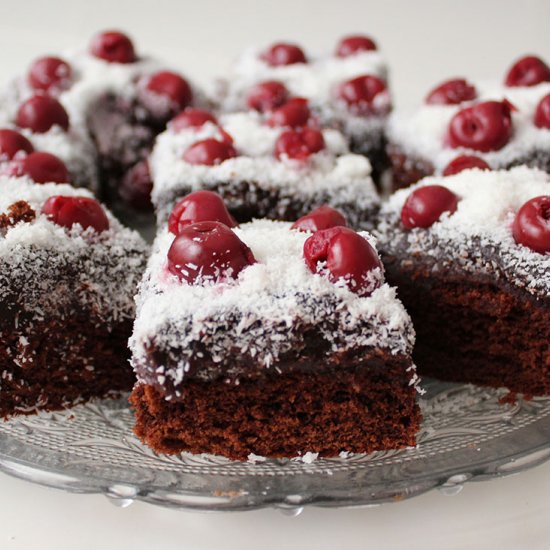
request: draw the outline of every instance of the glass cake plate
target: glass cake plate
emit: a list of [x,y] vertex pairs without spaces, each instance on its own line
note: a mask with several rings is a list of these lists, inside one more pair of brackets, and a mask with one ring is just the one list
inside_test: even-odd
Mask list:
[[137,500],[170,507],[205,510],[245,510],[273,506],[294,515],[307,505],[331,507],[373,505],[410,498],[437,487],[449,494],[457,493],[466,481],[487,479],[518,472],[541,463],[550,458],[550,396],[500,404],[504,391],[465,385],[428,381],[423,384],[427,391],[421,400],[424,419],[416,447],[402,450],[340,456],[332,459],[315,459],[309,453],[301,458],[247,462],[234,462],[218,456],[182,454],[175,456],[157,455],[139,442],[132,432],[132,414],[124,399],[98,401],[57,413],[46,413],[0,422],[0,469],[12,475],[42,484],[75,492],[104,494],[118,505],[125,506]]

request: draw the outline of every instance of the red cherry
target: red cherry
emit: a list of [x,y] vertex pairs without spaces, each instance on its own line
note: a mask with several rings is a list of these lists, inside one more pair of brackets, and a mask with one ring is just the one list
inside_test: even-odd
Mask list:
[[260,58],[271,66],[282,66],[300,63],[306,63],[307,61],[304,53],[301,48],[294,44],[286,43],[276,43],[261,54]]
[[232,228],[238,225],[236,221],[231,216],[221,196],[214,192],[202,190],[190,193],[176,204],[169,218],[168,225],[169,231],[176,235],[180,232],[183,227],[196,222],[209,221],[214,221],[222,223],[228,227]]
[[217,124],[217,120],[213,114],[207,110],[195,108],[188,108],[179,114],[171,120],[170,127],[175,133],[189,128],[198,128],[209,122]]
[[438,185],[428,185],[417,189],[410,193],[401,211],[401,219],[404,226],[408,229],[412,229],[418,227],[423,228],[427,228],[439,220],[443,213],[448,212],[452,214],[456,211],[459,198],[455,194],[445,187]]
[[145,211],[149,211],[152,209],[151,194],[153,183],[149,168],[148,162],[146,159],[139,162],[129,169],[124,176],[118,189],[118,194],[123,201],[138,210]]
[[297,220],[291,227],[291,229],[297,229],[301,231],[307,231],[314,232],[340,226],[346,226],[347,224],[345,217],[337,210],[327,205],[323,205]]
[[282,106],[275,110],[267,122],[269,126],[284,127],[286,126],[294,128],[305,126],[308,122],[311,113],[306,99],[296,97],[289,100]]
[[7,129],[0,129],[0,161],[13,159],[16,154],[21,151],[27,153],[31,153],[34,149],[30,141],[24,136],[15,130]]
[[425,100],[427,104],[450,105],[454,105],[473,100],[477,98],[477,92],[474,86],[464,79],[452,79],[444,82],[430,91]]
[[10,171],[11,175],[20,176],[25,175],[29,177],[36,183],[42,184],[45,183],[70,183],[71,179],[68,171],[64,162],[54,155],[46,152],[33,152],[22,158],[13,161]]
[[44,133],[51,129],[55,125],[60,126],[63,130],[67,131],[69,126],[69,118],[63,106],[54,98],[44,95],[35,95],[20,105],[16,115],[16,124],[20,127],[27,128],[37,133]]
[[369,114],[376,110],[373,104],[376,96],[387,91],[386,83],[378,77],[369,75],[363,75],[341,83],[337,90],[338,97],[346,103],[351,111],[357,114]]
[[34,61],[30,67],[28,74],[28,81],[31,87],[37,90],[46,92],[52,88],[62,89],[67,87],[67,84],[71,77],[71,68],[69,64],[63,60],[57,57],[43,57]]
[[539,58],[535,56],[526,56],[515,62],[508,72],[505,79],[505,84],[512,87],[527,86],[533,86],[543,82],[550,81],[550,68]]
[[186,80],[179,75],[175,73],[167,71],[161,71],[144,78],[145,83],[145,88],[140,95],[141,101],[149,111],[156,115],[164,117],[173,115],[185,108],[190,104],[193,98],[193,93],[190,86]]
[[51,196],[44,204],[41,211],[53,222],[63,227],[69,228],[78,223],[84,230],[91,227],[98,232],[106,231],[109,227],[109,221],[101,205],[94,199],[86,197],[72,196]]
[[478,157],[471,155],[461,155],[450,161],[443,171],[443,176],[449,176],[460,173],[464,170],[468,169],[477,168],[481,170],[491,170],[490,166],[482,159]]
[[136,62],[136,57],[133,44],[129,37],[122,33],[117,31],[107,31],[98,34],[92,39],[90,47],[90,53],[95,56],[108,62],[126,64]]
[[512,230],[515,242],[525,246],[536,252],[543,254],[550,252],[550,195],[535,197],[526,202],[517,213],[513,223]]
[[511,105],[507,102],[487,101],[461,110],[453,116],[449,124],[449,143],[452,148],[464,147],[483,152],[498,150],[505,146],[512,136]]
[[362,35],[351,35],[341,39],[336,48],[336,56],[342,58],[366,51],[372,51],[377,49],[376,43],[369,37]]
[[282,133],[276,141],[274,153],[276,158],[280,159],[284,157],[297,160],[305,160],[312,154],[321,151],[325,146],[324,138],[321,132],[315,129],[306,127],[298,130],[288,130]]
[[325,273],[330,281],[334,283],[344,280],[351,291],[364,296],[371,294],[374,289],[379,286],[380,281],[368,276],[375,269],[383,270],[382,264],[376,252],[367,240],[353,230],[343,227],[332,227],[334,228],[317,231],[304,242],[303,254],[306,264],[313,273]]
[[197,165],[217,165],[226,160],[237,156],[235,148],[227,141],[220,141],[212,138],[208,138],[197,142],[190,146],[183,154],[183,159],[190,164]]
[[167,255],[169,271],[191,285],[200,279],[210,279],[216,281],[225,278],[231,278],[236,279],[242,270],[256,262],[251,250],[246,244],[242,242],[232,230],[222,223],[215,221],[203,221],[184,226],[172,243]]
[[550,129],[550,94],[547,94],[539,103],[536,109],[534,118],[534,122],[537,127],[542,128]]
[[250,90],[247,97],[247,103],[248,107],[257,111],[262,112],[270,111],[282,105],[287,101],[289,94],[287,89],[281,82],[275,81],[266,81],[257,84],[253,87]]

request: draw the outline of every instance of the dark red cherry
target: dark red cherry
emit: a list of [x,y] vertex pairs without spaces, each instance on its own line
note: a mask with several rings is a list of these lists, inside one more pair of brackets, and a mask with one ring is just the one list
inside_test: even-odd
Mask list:
[[288,127],[295,128],[305,126],[308,122],[311,113],[306,99],[296,97],[289,100],[283,105],[275,110],[271,115],[267,122],[269,126],[282,127]]
[[303,253],[306,264],[313,273],[325,274],[331,282],[336,283],[343,280],[351,291],[363,296],[369,295],[382,282],[368,275],[375,269],[383,270],[383,266],[376,252],[366,239],[351,229],[343,227],[334,227],[332,228],[318,231],[308,238],[304,244]]
[[183,159],[190,164],[197,165],[207,165],[211,166],[219,164],[226,160],[238,156],[235,148],[227,141],[220,141],[212,138],[208,138],[197,142],[190,146],[183,154]]
[[337,210],[327,205],[324,205],[301,217],[290,227],[293,229],[297,229],[301,231],[307,231],[314,232],[340,226],[346,226],[347,224],[345,217]]
[[60,126],[63,130],[67,131],[69,126],[69,118],[63,106],[55,99],[46,95],[35,95],[20,105],[16,115],[16,124],[20,127],[27,128],[37,133],[45,133],[54,126]]
[[274,153],[276,157],[280,159],[284,157],[297,160],[306,160],[309,156],[322,150],[325,146],[324,138],[321,132],[315,129],[305,127],[305,128],[294,130],[288,130],[282,133],[276,141]]
[[206,110],[197,108],[188,108],[179,114],[170,121],[170,127],[175,133],[189,128],[198,128],[209,122],[217,124],[217,119],[212,113]]
[[13,159],[15,155],[19,152],[31,153],[34,149],[30,141],[24,136],[15,130],[7,129],[0,129],[0,161]]
[[290,94],[282,82],[274,81],[265,81],[257,84],[251,88],[247,96],[247,103],[248,107],[257,111],[262,112],[270,111],[284,104],[287,100]]
[[490,170],[490,166],[482,159],[476,156],[470,155],[460,155],[448,163],[448,164],[443,171],[443,176],[448,176],[460,173],[464,170],[475,168],[482,170]]
[[542,128],[550,129],[550,94],[547,94],[539,103],[536,109],[534,118],[534,122],[537,127]]
[[51,196],[44,204],[41,211],[52,221],[58,225],[68,228],[78,224],[84,229],[91,227],[97,232],[101,232],[109,229],[109,221],[101,205],[94,199],[86,197],[74,196]]
[[[386,83],[378,77],[370,75],[363,75],[344,82],[340,84],[337,90],[338,97],[345,102],[350,110],[357,114],[368,114],[378,110],[374,105],[374,100],[378,95],[387,91]],[[383,110],[387,110],[388,106],[384,106]]]
[[140,95],[141,102],[145,107],[155,115],[165,117],[174,115],[188,106],[191,102],[193,98],[193,93],[191,88],[187,81],[178,74],[168,71],[161,71],[144,78],[146,83],[143,91]]
[[307,61],[304,53],[300,47],[294,44],[286,43],[275,43],[260,55],[261,59],[271,66],[282,66],[300,63],[306,63]]
[[512,226],[513,236],[517,244],[523,245],[536,252],[543,254],[550,252],[550,195],[535,197],[526,202],[517,213]]
[[136,57],[133,44],[129,37],[122,33],[117,31],[107,31],[98,34],[92,38],[90,49],[90,53],[94,56],[104,60],[108,62],[126,64],[136,62]]
[[191,284],[204,279],[218,281],[225,278],[231,278],[236,279],[242,270],[257,262],[248,246],[240,240],[232,230],[222,223],[215,221],[203,221],[190,224],[182,228],[174,240],[168,252],[168,270],[182,280]]
[[459,199],[454,193],[447,188],[439,185],[428,185],[417,189],[410,193],[401,211],[401,219],[404,226],[408,229],[412,229],[418,227],[423,228],[427,228],[439,220],[445,212],[453,213],[456,211]]
[[461,110],[453,116],[449,124],[449,129],[448,133],[450,146],[454,148],[463,147],[483,152],[499,150],[507,144],[513,133],[510,103],[506,101],[501,102],[495,101],[487,101]]
[[364,51],[372,51],[377,49],[376,43],[369,37],[362,35],[351,35],[341,39],[336,48],[336,56],[344,58]]
[[221,196],[214,192],[203,190],[190,193],[176,204],[171,213],[168,223],[169,231],[176,235],[180,232],[182,228],[193,223],[205,221],[217,221],[231,228],[238,225],[229,212]]
[[444,82],[430,91],[425,100],[427,104],[450,105],[454,105],[473,100],[477,98],[477,92],[474,86],[464,79],[452,79]]
[[70,65],[63,60],[57,57],[43,57],[34,61],[30,67],[27,78],[30,86],[36,90],[47,92],[52,88],[61,89],[66,88],[72,73]]
[[56,156],[47,152],[37,151],[39,152],[32,152],[23,158],[14,160],[13,171],[16,176],[27,175],[35,182],[40,184],[47,183],[70,183],[71,180],[70,175],[63,161]]
[[146,159],[139,162],[129,169],[124,176],[118,189],[119,196],[125,203],[140,211],[148,211],[152,210],[151,193],[153,187],[153,183],[148,162]]
[[542,82],[546,82],[550,81],[550,69],[539,57],[533,56],[526,56],[515,62],[508,72],[505,79],[505,84],[512,87],[529,86],[533,86]]

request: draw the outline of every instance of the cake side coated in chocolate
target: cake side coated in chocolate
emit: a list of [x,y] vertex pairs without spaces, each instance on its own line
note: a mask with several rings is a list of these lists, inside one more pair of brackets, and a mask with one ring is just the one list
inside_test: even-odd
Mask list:
[[[342,135],[334,130],[322,130],[324,146],[320,151],[309,154],[306,159],[276,158],[275,153],[278,141],[285,132],[282,128],[269,126],[260,113],[248,112],[222,115],[217,124],[208,122],[197,128],[176,129],[170,128],[158,137],[150,162],[154,185],[152,196],[157,212],[159,225],[165,222],[177,200],[192,191],[199,189],[213,190],[222,195],[231,213],[242,223],[256,218],[295,220],[324,203],[343,211],[352,227],[372,228],[379,205],[379,198],[371,178],[371,168],[367,159],[349,153]],[[195,143],[208,139],[223,140],[228,133],[237,155],[213,165],[190,164],[183,158],[185,151]]]
[[131,370],[127,365],[128,356],[126,344],[135,310],[132,298],[145,263],[146,245],[136,233],[124,228],[110,214],[106,213],[108,228],[99,233],[90,227],[83,231],[81,226],[65,227],[51,220],[42,210],[49,199],[59,196],[92,200],[89,192],[66,185],[47,184],[38,185],[24,178],[0,178],[0,210],[3,222],[0,231],[0,358],[0,416],[31,413],[40,408],[53,410],[97,396],[102,396],[130,389],[132,382]]
[[[547,340],[550,327],[550,254],[538,252],[516,242],[513,229],[519,209],[536,197],[549,196],[550,186],[549,176],[540,170],[519,167],[508,171],[494,171],[466,170],[455,176],[426,178],[410,188],[395,193],[383,208],[377,234],[389,281],[398,286],[398,293],[411,315],[417,331],[417,341],[414,357],[422,374],[449,380],[507,387],[511,390],[531,395],[550,393],[550,348]],[[439,220],[428,227],[404,228],[401,211],[408,197],[417,190],[434,184],[443,185],[458,197],[456,212],[444,213]]]

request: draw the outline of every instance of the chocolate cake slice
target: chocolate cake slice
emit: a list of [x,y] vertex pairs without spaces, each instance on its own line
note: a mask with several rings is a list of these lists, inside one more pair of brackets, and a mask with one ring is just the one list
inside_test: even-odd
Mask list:
[[485,171],[470,169],[453,176],[425,178],[410,188],[396,192],[383,207],[377,233],[388,280],[398,287],[398,293],[413,320],[417,335],[414,357],[421,374],[447,380],[501,387],[528,395],[550,394],[550,176],[542,171],[517,166],[509,171]]
[[[159,232],[137,300],[138,312],[131,341],[132,361],[138,380],[130,400],[136,412],[135,433],[154,450],[163,453],[212,453],[244,461],[250,454],[272,457],[292,457],[309,452],[336,457],[341,451],[364,452],[413,446],[421,415],[415,400],[417,377],[410,356],[415,336],[409,317],[395,295],[395,289],[384,282],[382,267],[370,235],[327,223],[341,220],[340,214],[325,209],[295,223],[259,220],[231,228],[218,221],[192,222],[181,218],[177,236],[165,229]],[[207,210],[234,226],[227,213],[211,202]],[[315,232],[301,230],[305,228],[329,227]],[[199,211],[197,203],[188,209],[189,214]]]
[[461,78],[452,79],[444,82],[435,88],[426,96],[424,104],[412,112],[398,111],[391,115],[388,124],[388,154],[392,167],[394,189],[405,187],[429,175],[449,175],[468,167],[504,169],[519,165],[526,165],[550,172],[550,69],[539,57],[527,56],[517,61],[510,69],[503,83],[485,81],[474,83]]
[[323,126],[337,129],[345,135],[352,152],[367,156],[373,168],[373,178],[378,183],[382,174],[388,165],[385,149],[385,123],[391,108],[391,98],[388,90],[386,62],[372,39],[362,35],[346,36],[338,43],[333,53],[320,56],[311,56],[294,44],[280,43],[272,44],[268,49],[250,48],[244,52],[229,72],[228,76],[218,82],[217,95],[214,99],[223,111],[240,111],[250,108],[263,112],[270,112],[282,106],[292,96],[306,99]]
[[89,191],[62,184],[37,185],[27,178],[0,178],[0,417],[32,413],[40,409],[56,410],[97,397],[112,395],[131,388],[133,377],[128,361],[127,340],[130,334],[134,311],[133,296],[144,267],[146,246],[137,233],[125,228],[93,198]]
[[[160,225],[164,224],[177,201],[190,192],[200,189],[214,191],[222,195],[232,215],[240,222],[247,222],[255,218],[295,220],[316,207],[327,204],[342,211],[353,228],[372,228],[379,208],[379,198],[370,175],[371,167],[368,160],[360,155],[350,154],[342,134],[332,129],[320,130],[305,103],[295,103],[296,110],[282,114],[274,122],[270,116],[253,111],[220,115],[217,119],[209,112],[193,110],[185,111],[171,122],[168,130],[159,136],[150,159],[150,165],[154,183],[152,196],[157,212],[157,219]],[[295,128],[286,124],[301,120],[301,125]]]

